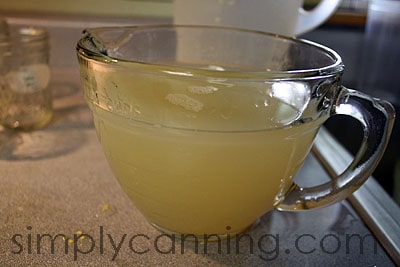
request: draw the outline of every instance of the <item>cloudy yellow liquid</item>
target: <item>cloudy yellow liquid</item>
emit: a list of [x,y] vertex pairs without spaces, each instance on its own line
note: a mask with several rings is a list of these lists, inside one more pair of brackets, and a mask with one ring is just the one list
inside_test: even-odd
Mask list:
[[[294,121],[298,113],[293,107],[271,96],[266,97],[271,87],[263,85],[259,88],[249,84],[234,84],[211,81],[194,83],[191,79],[177,77],[171,81],[163,77],[129,74],[106,74],[96,69],[97,87],[89,83],[83,86],[93,86],[86,94],[90,98],[97,97],[91,106],[99,138],[111,167],[122,187],[137,207],[150,222],[168,231],[194,235],[235,233],[243,231],[274,205],[291,184],[293,177],[308,153],[321,121],[298,124],[289,123],[290,119]],[[124,116],[118,116],[104,109],[120,112]],[[243,86],[248,86],[249,90],[243,90]]]

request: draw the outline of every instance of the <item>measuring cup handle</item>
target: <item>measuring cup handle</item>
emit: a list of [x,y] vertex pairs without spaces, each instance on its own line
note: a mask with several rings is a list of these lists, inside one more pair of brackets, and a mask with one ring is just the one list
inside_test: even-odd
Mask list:
[[342,87],[336,102],[332,108],[332,115],[340,114],[350,116],[361,122],[363,129],[364,136],[360,148],[353,161],[344,172],[334,179],[321,185],[307,188],[302,188],[296,184],[292,185],[281,202],[277,204],[276,209],[281,210],[302,210],[326,206],[346,198],[363,184],[372,173],[382,156],[387,145],[394,122],[395,115],[395,111],[392,105],[386,101],[372,98],[360,92]]
[[341,0],[322,0],[313,10],[307,11],[302,8],[300,8],[299,12],[299,16],[295,32],[297,36],[313,29],[317,27],[328,19],[334,12],[337,8],[341,2]]

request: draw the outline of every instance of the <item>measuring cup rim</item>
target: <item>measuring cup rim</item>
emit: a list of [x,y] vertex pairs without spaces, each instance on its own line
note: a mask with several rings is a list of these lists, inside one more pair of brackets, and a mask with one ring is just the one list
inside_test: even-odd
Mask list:
[[[98,62],[109,64],[116,64],[122,66],[128,63],[131,68],[136,65],[138,69],[152,71],[157,70],[169,74],[180,75],[199,76],[219,78],[254,80],[262,79],[275,80],[311,79],[337,75],[342,73],[344,69],[344,65],[339,54],[330,48],[315,42],[309,40],[286,36],[260,31],[228,27],[197,25],[141,25],[137,26],[112,26],[92,28],[88,28],[83,31],[83,36],[77,43],[76,48],[78,56]],[[155,63],[137,60],[130,60],[108,55],[96,47],[96,44],[91,48],[87,47],[86,42],[89,38],[93,45],[96,41],[96,34],[100,32],[122,30],[138,31],[162,29],[180,29],[178,28],[201,29],[206,30],[208,29],[246,33],[259,35],[263,35],[269,38],[273,38],[284,42],[304,45],[315,49],[326,54],[332,59],[332,63],[321,67],[287,70],[265,70],[261,71],[237,70],[229,70],[201,69],[197,67],[185,66],[174,64]]]

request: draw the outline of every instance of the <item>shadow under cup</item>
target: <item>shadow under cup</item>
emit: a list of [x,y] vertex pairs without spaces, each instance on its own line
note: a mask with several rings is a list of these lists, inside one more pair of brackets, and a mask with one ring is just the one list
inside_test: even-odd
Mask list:
[[[340,57],[332,50],[310,42],[276,36],[265,33],[227,28],[186,26],[143,26],[139,27],[116,27],[87,29],[77,46],[84,94],[93,113],[97,133],[108,161],[121,186],[150,223],[165,231],[195,236],[232,234],[244,231],[266,212],[274,208],[285,210],[300,210],[324,206],[345,198],[359,187],[368,177],[383,153],[393,120],[393,109],[387,102],[371,98],[356,91],[341,87],[340,82],[343,66]],[[293,179],[309,151],[320,126],[331,116],[337,114],[344,114],[354,117],[364,125],[366,136],[359,154],[348,170],[331,182],[313,188],[301,188],[294,183]]]

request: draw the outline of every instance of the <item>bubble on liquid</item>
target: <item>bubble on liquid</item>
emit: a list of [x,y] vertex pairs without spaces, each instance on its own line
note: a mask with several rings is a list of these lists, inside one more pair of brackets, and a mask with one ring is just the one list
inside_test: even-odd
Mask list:
[[215,65],[208,65],[208,66],[203,69],[211,70],[220,71],[225,71],[225,68],[221,66]]
[[198,112],[202,110],[204,106],[201,102],[184,94],[169,94],[164,98],[172,104],[183,107],[185,109],[191,111]]
[[211,94],[219,90],[217,88],[213,86],[189,86],[187,89],[188,92],[195,94],[203,95],[207,94]]

